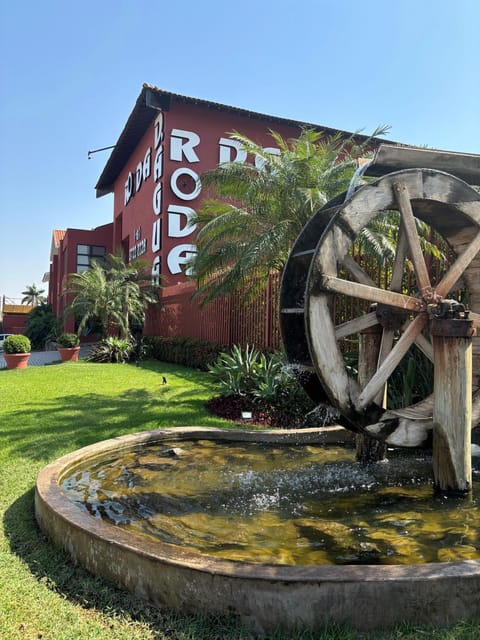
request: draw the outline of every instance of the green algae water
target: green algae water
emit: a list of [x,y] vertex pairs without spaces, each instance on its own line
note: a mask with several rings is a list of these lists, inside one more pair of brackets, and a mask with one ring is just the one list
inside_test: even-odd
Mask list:
[[128,451],[96,463],[88,468],[78,468],[62,481],[62,488],[73,501],[96,517],[105,519],[117,526],[187,549],[230,560],[289,565],[348,564],[412,564],[480,559],[480,459],[475,459],[473,496],[460,498],[433,495],[431,476],[431,457],[415,451],[389,451],[389,461],[366,468],[358,467],[352,448],[315,445],[272,445],[195,440],[179,440]]

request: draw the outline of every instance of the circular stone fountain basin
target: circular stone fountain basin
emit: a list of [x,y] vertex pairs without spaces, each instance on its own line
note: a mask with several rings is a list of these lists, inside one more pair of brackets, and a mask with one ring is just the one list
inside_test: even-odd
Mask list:
[[106,577],[152,603],[184,612],[206,612],[238,615],[260,631],[276,628],[319,627],[330,621],[364,630],[394,625],[402,621],[448,624],[458,620],[474,619],[480,615],[480,560],[404,565],[284,565],[234,561],[212,556],[126,530],[93,516],[70,500],[61,488],[61,482],[77,468],[92,464],[113,454],[156,443],[187,440],[202,439],[237,442],[308,444],[335,442],[352,436],[341,429],[282,431],[237,431],[190,427],[141,433],[104,441],[69,454],[47,466],[38,476],[35,500],[36,517],[41,528],[56,544],[65,548],[74,560],[96,575]]

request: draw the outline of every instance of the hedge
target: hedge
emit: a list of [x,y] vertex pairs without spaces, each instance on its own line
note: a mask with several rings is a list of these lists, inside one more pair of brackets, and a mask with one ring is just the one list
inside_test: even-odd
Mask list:
[[229,346],[225,344],[191,338],[173,337],[144,337],[143,340],[144,357],[181,365],[200,370],[207,371],[209,364],[213,364],[221,352],[229,351]]

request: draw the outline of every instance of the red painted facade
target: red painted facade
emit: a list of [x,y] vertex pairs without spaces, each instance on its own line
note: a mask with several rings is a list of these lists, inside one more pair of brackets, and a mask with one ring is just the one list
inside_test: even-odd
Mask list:
[[[337,130],[278,118],[174,94],[145,85],[96,186],[98,196],[114,192],[113,223],[89,232],[80,237],[81,231],[68,229],[57,254],[52,256],[49,299],[57,315],[61,315],[65,305],[61,293],[66,274],[75,270],[74,256],[76,243],[104,243],[110,253],[121,247],[130,261],[140,257],[152,264],[152,278],[163,275],[162,307],[147,313],[145,329],[147,335],[178,335],[227,342],[235,341],[239,331],[233,329],[238,323],[238,316],[245,313],[233,302],[223,301],[202,311],[190,299],[194,286],[184,273],[184,264],[195,249],[195,229],[188,226],[189,217],[206,195],[201,186],[201,174],[221,162],[232,160],[255,162],[255,158],[244,158],[231,136],[232,132],[242,133],[275,153],[274,142],[269,132],[273,130],[285,138],[298,137],[302,127],[318,128],[330,134],[338,134]],[[267,291],[268,302],[258,301],[259,311],[250,310],[250,315],[266,317],[271,324],[262,339],[268,342],[265,346],[279,346],[271,296]],[[66,258],[61,256],[66,249]]]
[[2,313],[2,333],[17,334],[23,334],[25,330],[29,313],[33,308],[32,306],[22,305],[3,304]]
[[[54,230],[53,235],[50,268],[48,301],[52,306],[52,310],[58,318],[63,318],[65,308],[69,301],[63,292],[64,287],[69,274],[77,272],[79,259],[85,263],[86,252],[79,253],[79,247],[104,247],[105,255],[113,252],[113,222],[90,230],[83,230],[70,228],[65,231]],[[75,321],[72,316],[64,320],[64,331],[73,332],[75,328]]]

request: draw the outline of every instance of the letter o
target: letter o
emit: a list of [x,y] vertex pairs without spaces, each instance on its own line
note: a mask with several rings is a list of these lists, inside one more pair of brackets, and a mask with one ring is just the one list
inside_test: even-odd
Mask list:
[[[192,200],[199,196],[201,191],[201,184],[200,179],[197,173],[192,170],[188,168],[178,168],[173,172],[170,180],[170,184],[172,191],[179,199],[184,200]],[[189,193],[186,193],[180,190],[177,183],[179,178],[184,175],[187,175],[193,179],[195,184],[194,190]]]

